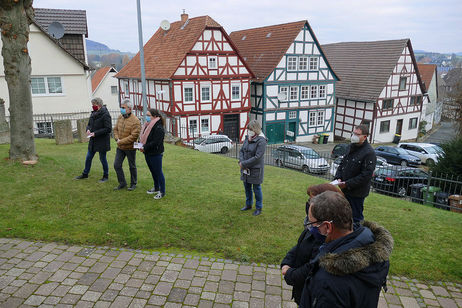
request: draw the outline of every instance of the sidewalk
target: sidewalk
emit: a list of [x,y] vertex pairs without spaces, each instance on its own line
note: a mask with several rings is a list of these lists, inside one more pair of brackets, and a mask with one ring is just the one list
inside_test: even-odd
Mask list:
[[[247,264],[221,259],[135,250],[88,246],[71,246],[54,243],[31,242],[25,240],[0,238],[0,307],[137,307],[297,307],[291,300],[291,288],[283,281],[278,265]],[[403,277],[392,277],[388,280],[388,293],[380,295],[379,307],[462,307],[462,284],[435,282],[426,284]]]

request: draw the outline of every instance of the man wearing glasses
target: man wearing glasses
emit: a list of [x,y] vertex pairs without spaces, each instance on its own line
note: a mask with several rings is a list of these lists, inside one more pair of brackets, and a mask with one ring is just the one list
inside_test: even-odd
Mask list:
[[367,140],[369,133],[368,127],[364,125],[356,126],[352,134],[351,141],[346,154],[338,167],[335,177],[339,182],[339,186],[342,190],[350,204],[352,209],[355,226],[358,226],[364,219],[363,213],[364,199],[368,196],[370,188],[372,176],[376,165],[376,156],[374,150]]
[[386,287],[386,279],[389,268],[389,257],[393,248],[393,239],[390,233],[384,228],[375,223],[366,221],[354,231],[352,225],[352,210],[347,200],[337,192],[326,191],[311,199],[308,214],[308,226],[313,235],[313,229],[325,238],[324,244],[320,246],[318,255],[310,262],[312,270],[305,282],[301,298],[300,307],[377,307],[381,287]]

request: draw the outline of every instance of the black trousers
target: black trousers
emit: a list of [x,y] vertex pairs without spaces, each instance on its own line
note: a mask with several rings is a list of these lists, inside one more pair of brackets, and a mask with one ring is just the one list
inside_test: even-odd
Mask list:
[[114,163],[114,168],[116,172],[119,184],[122,185],[126,185],[127,183],[125,179],[123,168],[123,162],[126,156],[128,161],[131,179],[131,185],[137,185],[137,179],[136,156],[136,150],[122,150],[117,147]]
[[360,222],[364,220],[363,211],[365,198],[361,197],[353,197],[348,195],[344,195],[349,202],[352,209],[353,220],[355,224],[359,224]]

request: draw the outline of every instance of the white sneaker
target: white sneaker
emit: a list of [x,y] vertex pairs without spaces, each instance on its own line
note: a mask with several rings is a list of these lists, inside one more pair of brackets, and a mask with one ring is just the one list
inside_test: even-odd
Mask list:
[[156,195],[152,198],[156,199],[160,199],[164,197],[163,196],[162,193],[158,192],[157,195]]
[[160,192],[156,190],[155,189],[154,187],[152,188],[146,192],[148,193],[146,194],[156,194]]

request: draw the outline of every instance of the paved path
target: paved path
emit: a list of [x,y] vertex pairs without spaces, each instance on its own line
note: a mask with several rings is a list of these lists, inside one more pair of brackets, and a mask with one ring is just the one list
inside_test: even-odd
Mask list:
[[439,144],[444,143],[451,140],[457,136],[456,127],[456,125],[452,122],[443,122],[442,120],[440,127],[432,132],[432,133],[427,136],[426,135],[425,142],[431,143],[435,143]]
[[[19,239],[10,239],[0,238],[0,307],[177,307],[297,307],[292,301],[290,287],[283,281],[278,266],[261,264],[245,264],[228,260],[194,256],[89,246],[71,246],[54,243],[31,242]],[[462,284],[438,282],[427,284],[401,277],[389,277],[388,293],[380,295],[379,307],[462,307]]]

